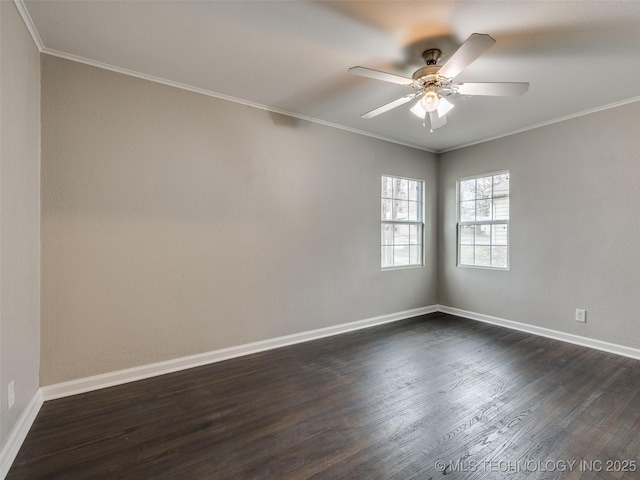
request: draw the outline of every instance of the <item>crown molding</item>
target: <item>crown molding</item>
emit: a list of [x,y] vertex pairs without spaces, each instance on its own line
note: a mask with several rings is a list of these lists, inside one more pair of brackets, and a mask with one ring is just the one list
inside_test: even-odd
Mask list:
[[532,130],[561,122],[588,115],[602,111],[622,106],[640,101],[640,96],[638,96],[586,110],[585,110],[543,122],[495,136],[461,145],[436,152],[436,153],[441,154],[476,145]]
[[436,151],[417,144],[402,142],[392,138],[375,134],[357,129],[280,109],[205,89],[147,74],[74,55],[45,47],[25,5],[23,0],[13,0],[34,42],[40,53],[46,54],[126,75],[208,96],[283,115],[365,136],[435,154]]
[[379,135],[338,124],[284,110],[279,109],[266,105],[227,95],[213,91],[170,80],[102,62],[89,59],[79,56],[43,47],[41,53],[80,63],[129,76],[165,85],[199,94],[204,95],[279,114],[357,134],[435,154],[437,152],[420,145],[402,142],[392,138]]
[[126,75],[216,98],[318,124],[396,144],[439,155],[449,152],[496,140],[568,120],[633,103],[640,101],[640,96],[638,96],[556,118],[494,136],[439,150],[428,148],[422,145],[415,144],[376,134],[284,110],[205,89],[120,67],[52,49],[45,47],[25,5],[23,0],[13,0],[15,5],[40,53],[46,54]]
[[42,41],[37,31],[23,0],[13,0],[16,7],[35,44],[39,52],[43,53],[44,46]]

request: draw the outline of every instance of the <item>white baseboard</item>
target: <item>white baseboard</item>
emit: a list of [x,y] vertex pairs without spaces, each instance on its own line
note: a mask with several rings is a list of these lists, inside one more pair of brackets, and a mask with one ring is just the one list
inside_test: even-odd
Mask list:
[[0,479],[4,479],[6,476],[35,419],[43,404],[43,396],[39,388],[30,402],[19,417],[6,442],[0,451]]
[[554,330],[522,323],[491,316],[442,305],[437,305],[437,311],[482,322],[501,326],[553,339],[599,350],[619,355],[636,359],[640,359],[640,349],[633,348],[602,341]]
[[141,366],[107,373],[42,387],[42,396],[45,401],[87,392],[191,368],[263,351],[308,341],[401,320],[438,311],[437,305],[424,307],[333,326],[222,349]]
[[0,453],[0,480],[5,478],[18,452],[44,401],[73,395],[213,363],[241,356],[357,330],[431,313],[440,312],[525,332],[640,360],[640,350],[571,334],[442,305],[433,305],[396,313],[309,331],[189,356],[84,378],[43,387],[38,390],[29,404],[17,421]]
[[42,387],[42,397],[44,401],[65,397],[191,368],[263,351],[379,325],[434,312],[441,312],[496,325],[600,350],[640,360],[640,350],[576,335],[499,318],[442,305],[433,305],[424,307],[309,331],[212,351],[203,353],[83,378]]
[[84,378],[39,388],[29,404],[17,421],[0,453],[0,480],[4,480],[44,401],[55,399],[100,389],[221,361],[241,356],[357,330],[439,311],[436,305],[424,307],[309,331],[242,345],[189,356]]

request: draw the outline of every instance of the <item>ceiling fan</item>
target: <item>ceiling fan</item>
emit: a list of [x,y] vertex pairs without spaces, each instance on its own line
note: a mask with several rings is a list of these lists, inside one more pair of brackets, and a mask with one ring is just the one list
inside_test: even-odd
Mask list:
[[407,86],[412,88],[416,91],[361,115],[362,118],[372,118],[413,100],[419,99],[410,111],[425,121],[428,116],[432,131],[446,124],[446,115],[455,105],[446,99],[455,95],[510,96],[522,95],[528,91],[529,83],[525,82],[456,83],[452,80],[496,42],[490,35],[473,33],[441,67],[436,64],[442,55],[440,49],[428,49],[422,54],[427,66],[419,69],[409,78],[358,66],[349,68],[349,73]]

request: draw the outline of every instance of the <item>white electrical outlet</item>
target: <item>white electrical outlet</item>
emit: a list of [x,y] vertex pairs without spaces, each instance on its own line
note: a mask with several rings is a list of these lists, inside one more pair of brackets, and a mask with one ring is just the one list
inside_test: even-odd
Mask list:
[[577,322],[586,323],[586,310],[582,309],[576,309],[575,318],[575,319]]
[[8,385],[8,409],[9,409],[14,405],[15,401],[15,387],[13,379]]

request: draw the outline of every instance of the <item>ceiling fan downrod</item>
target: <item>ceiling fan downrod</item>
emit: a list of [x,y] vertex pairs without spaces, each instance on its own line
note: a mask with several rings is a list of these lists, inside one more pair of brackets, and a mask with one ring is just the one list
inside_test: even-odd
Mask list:
[[437,49],[428,49],[423,52],[422,57],[424,60],[427,66],[435,66],[440,58],[441,58],[441,50]]

